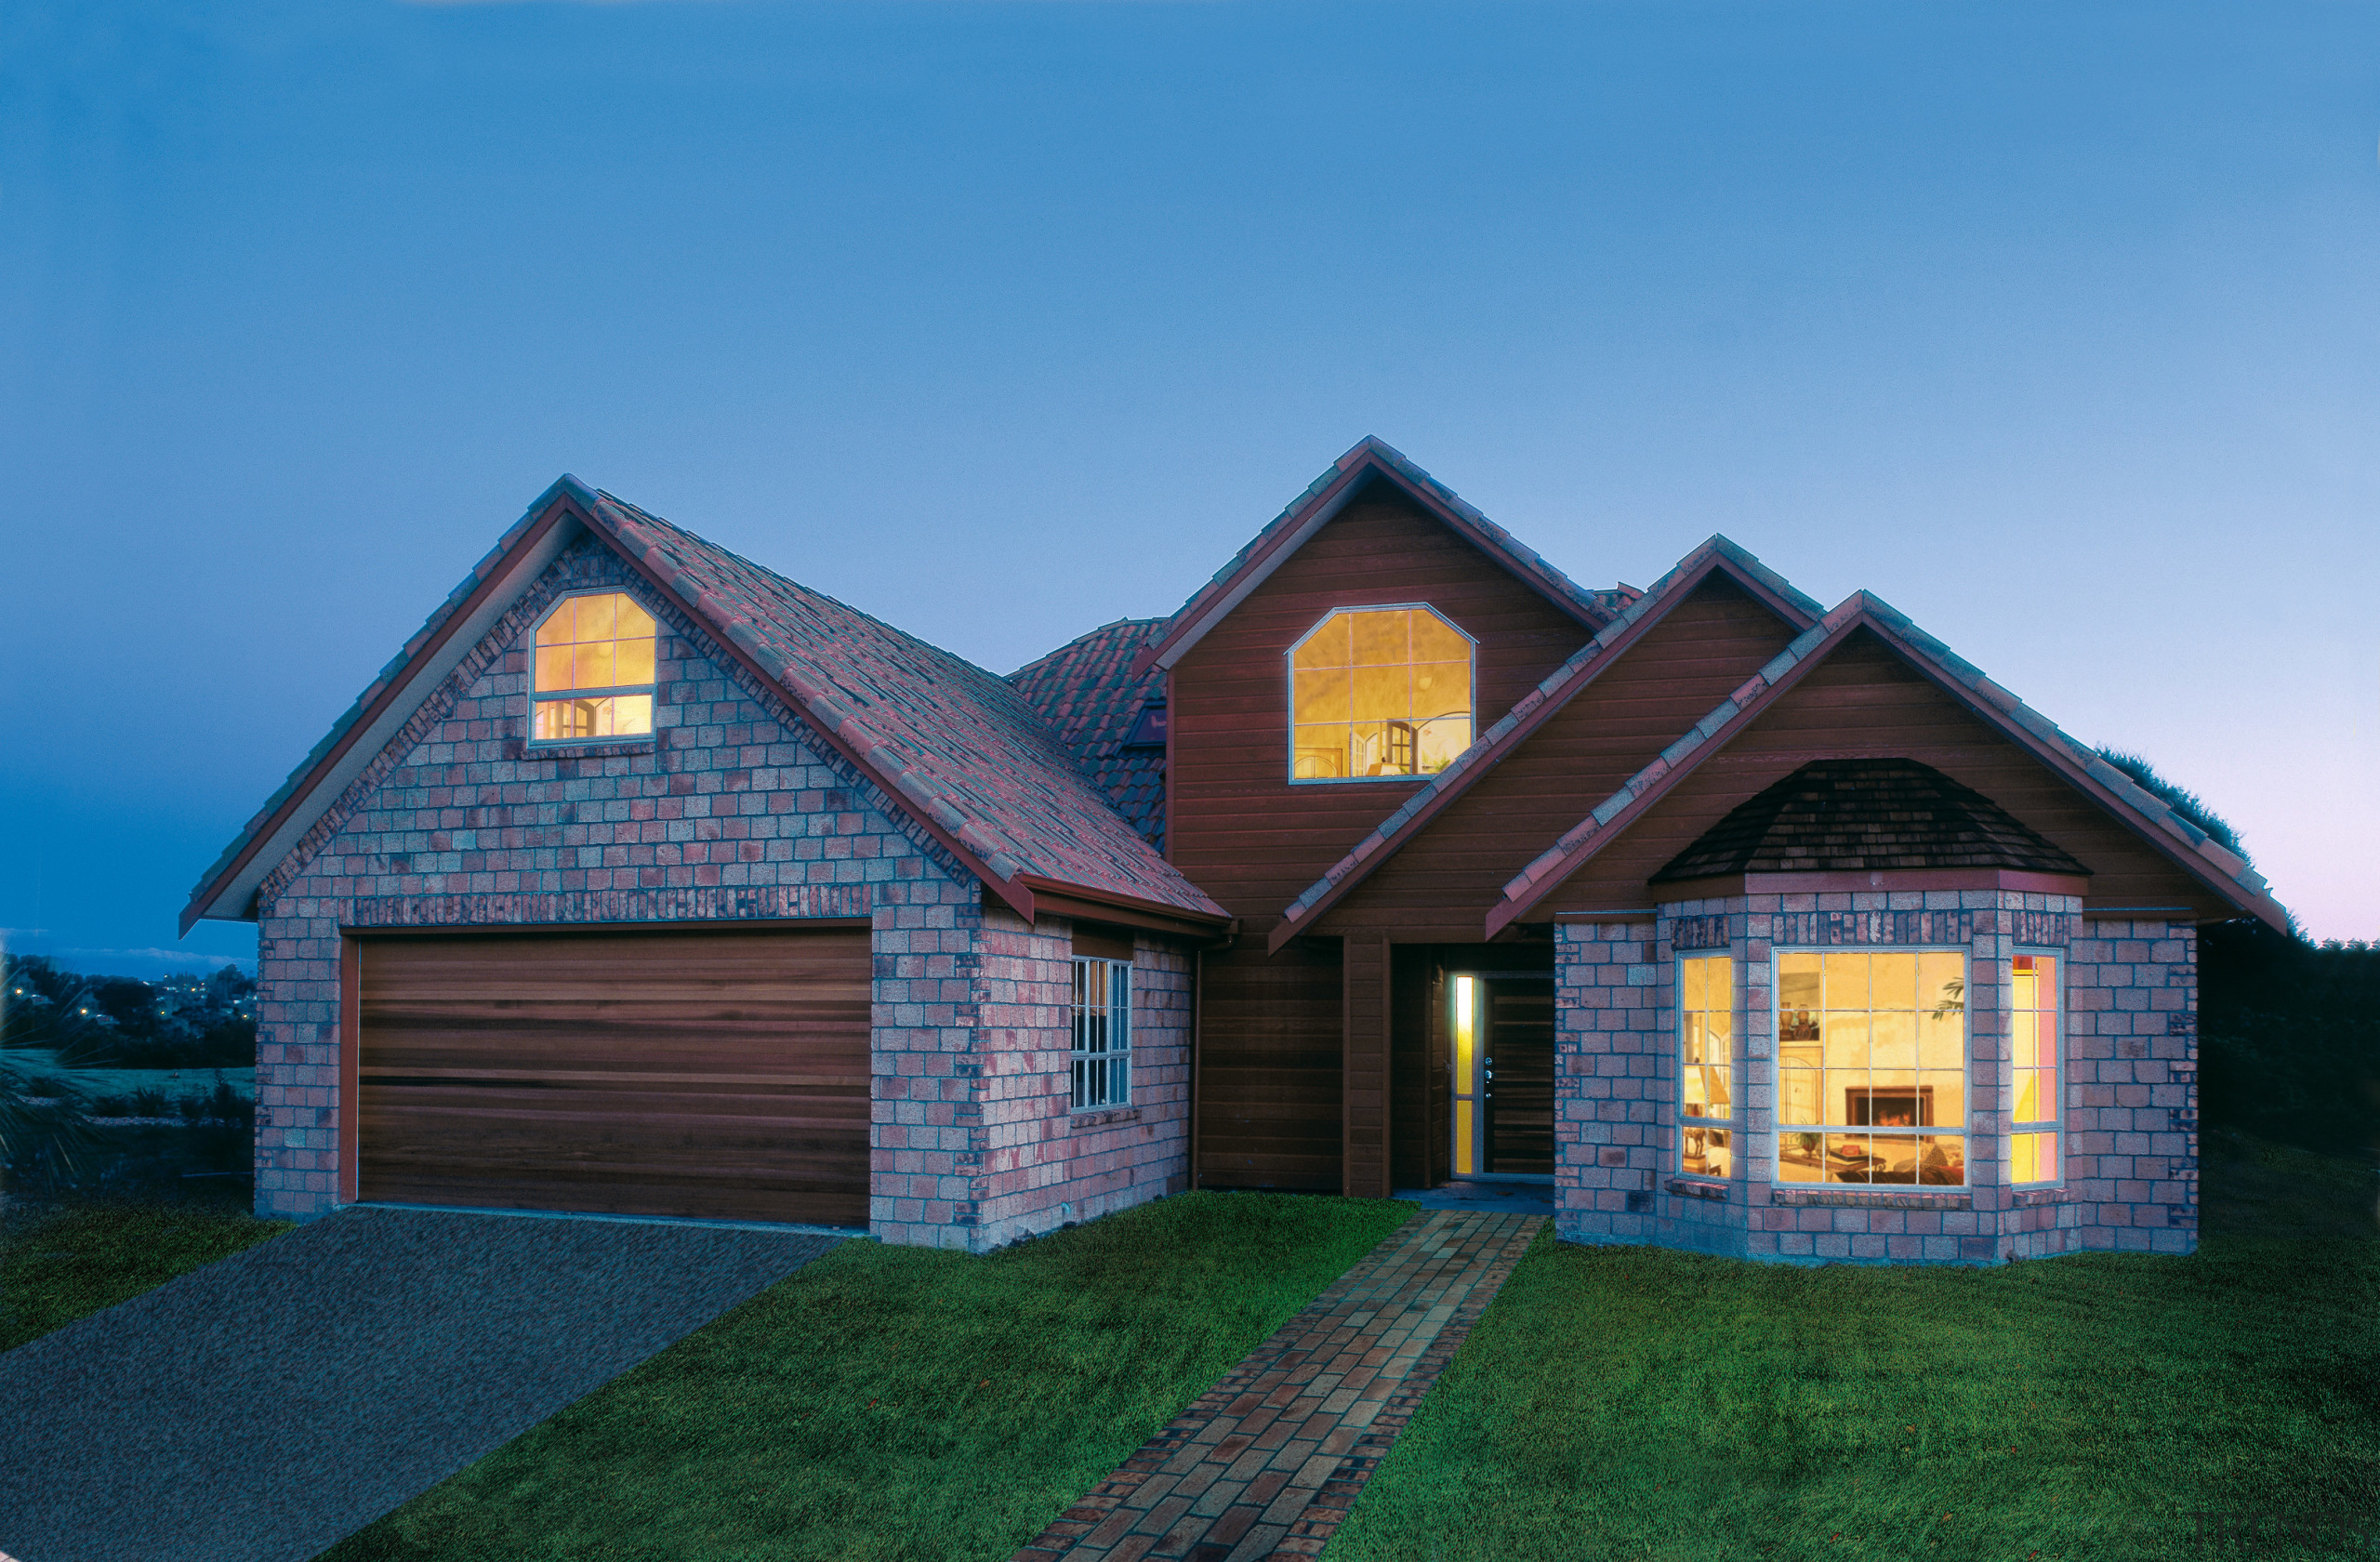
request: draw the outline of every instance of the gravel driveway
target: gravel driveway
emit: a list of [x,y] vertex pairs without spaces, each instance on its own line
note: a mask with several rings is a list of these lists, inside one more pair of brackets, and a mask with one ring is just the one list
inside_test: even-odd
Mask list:
[[527,1218],[454,1211],[348,1208],[0,1356],[0,1551],[23,1562],[152,1562],[170,1556],[302,1562],[795,1271],[840,1239],[830,1236],[707,1225]]

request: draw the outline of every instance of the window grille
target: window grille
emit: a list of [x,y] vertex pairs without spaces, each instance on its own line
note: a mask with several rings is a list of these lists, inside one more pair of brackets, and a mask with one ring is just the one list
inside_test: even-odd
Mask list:
[[1126,1105],[1130,1101],[1130,1058],[1131,1022],[1131,967],[1129,962],[1092,958],[1073,959],[1071,1074],[1071,1110],[1082,1111]]

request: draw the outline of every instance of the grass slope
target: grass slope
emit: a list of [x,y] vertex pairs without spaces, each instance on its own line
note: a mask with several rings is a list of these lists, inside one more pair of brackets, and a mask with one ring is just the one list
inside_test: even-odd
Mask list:
[[970,1559],[999,1558],[1023,1543],[1413,1211],[1388,1201],[1193,1192],[985,1257],[850,1242],[333,1549],[324,1562],[485,1558]]
[[8,1350],[83,1317],[120,1304],[199,1266],[236,1253],[292,1228],[291,1223],[260,1221],[238,1210],[201,1204],[91,1202],[43,1212],[33,1219],[9,1221],[0,1256],[0,1350]]
[[[2249,1144],[2208,1159],[2210,1230],[2195,1257],[2083,1253],[1990,1269],[1792,1268],[1646,1249],[1572,1247],[1541,1236],[1376,1474],[1328,1554],[1329,1562],[1964,1556],[2139,1561],[2208,1555],[2190,1511],[2375,1514],[2380,1508],[2380,1258],[2368,1169],[2304,1152]],[[2255,1556],[2371,1555],[2276,1539],[2268,1526]]]

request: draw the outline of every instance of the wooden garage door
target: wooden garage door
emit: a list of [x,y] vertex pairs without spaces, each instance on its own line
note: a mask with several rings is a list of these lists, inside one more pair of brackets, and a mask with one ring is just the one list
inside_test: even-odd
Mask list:
[[364,1200],[747,1219],[849,1225],[867,1224],[870,945],[865,929],[379,939],[361,948],[358,1195]]

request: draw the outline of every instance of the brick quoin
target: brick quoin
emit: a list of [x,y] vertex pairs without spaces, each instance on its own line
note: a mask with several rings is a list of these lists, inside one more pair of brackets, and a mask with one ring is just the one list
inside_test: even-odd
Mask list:
[[[1068,1111],[1068,922],[1053,918],[1030,930],[1005,909],[985,913],[980,882],[879,789],[602,546],[582,539],[548,569],[260,887],[256,1211],[261,1215],[309,1220],[335,1207],[344,1156],[339,1129],[341,929],[385,924],[500,926],[514,921],[666,923],[765,916],[867,916],[873,950],[870,1232],[885,1241],[979,1251],[1187,1186],[1189,957],[1149,936],[1135,948],[1136,1039],[1131,1112],[1076,1119]],[[558,593],[591,587],[626,590],[661,625],[652,744],[527,752],[531,628]]]

